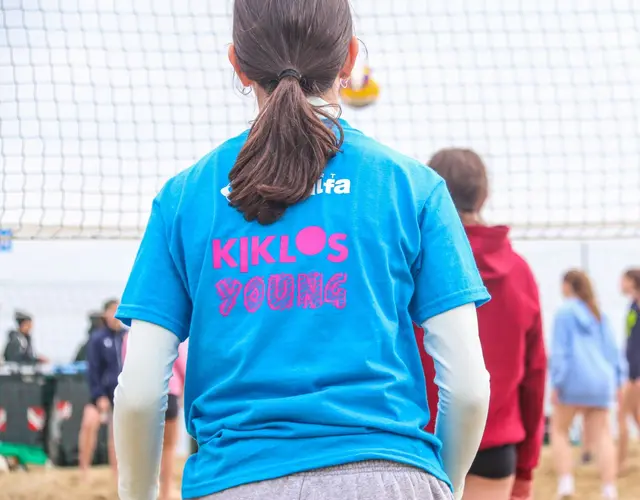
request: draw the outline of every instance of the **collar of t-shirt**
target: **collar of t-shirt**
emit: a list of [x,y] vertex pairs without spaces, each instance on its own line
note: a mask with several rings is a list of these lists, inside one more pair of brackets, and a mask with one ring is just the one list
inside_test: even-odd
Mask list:
[[325,100],[320,97],[315,96],[311,96],[307,98],[307,99],[310,104],[315,107],[320,108],[324,108],[324,110],[330,114],[335,118],[338,118],[340,114],[340,107],[337,105],[333,105],[329,103]]

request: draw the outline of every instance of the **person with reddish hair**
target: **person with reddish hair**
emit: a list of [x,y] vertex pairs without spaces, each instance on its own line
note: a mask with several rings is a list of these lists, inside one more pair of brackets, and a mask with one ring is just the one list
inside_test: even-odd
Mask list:
[[[518,500],[531,498],[533,472],[538,463],[544,432],[544,396],[547,362],[544,344],[538,288],[529,265],[511,246],[508,227],[487,225],[481,217],[481,211],[488,197],[488,178],[486,168],[481,158],[473,151],[466,149],[446,149],[438,152],[428,164],[444,178],[465,228],[483,281],[493,300],[478,310],[479,331],[485,362],[491,378],[491,393],[488,417],[480,449],[466,479],[464,500]],[[438,390],[434,382],[435,371],[433,360],[421,350],[427,383],[428,400],[432,416],[436,414]],[[418,345],[422,346],[422,336],[429,333],[416,326]],[[433,417],[427,431],[436,423]]]

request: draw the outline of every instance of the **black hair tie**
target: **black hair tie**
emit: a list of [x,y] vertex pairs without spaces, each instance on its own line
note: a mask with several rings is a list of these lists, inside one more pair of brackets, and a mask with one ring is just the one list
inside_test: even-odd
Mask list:
[[302,80],[302,76],[297,70],[293,69],[284,69],[278,76],[278,82],[279,82],[285,78],[290,77],[291,77],[295,79],[299,82]]

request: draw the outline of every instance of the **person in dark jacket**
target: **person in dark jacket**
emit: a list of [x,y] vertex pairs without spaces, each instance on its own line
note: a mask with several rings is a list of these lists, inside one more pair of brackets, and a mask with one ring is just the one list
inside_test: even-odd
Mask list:
[[625,323],[625,328],[627,336],[626,347],[626,355],[629,368],[629,380],[623,391],[618,414],[619,437],[618,442],[619,467],[622,472],[625,468],[628,451],[629,432],[628,427],[628,419],[630,415],[640,430],[640,268],[626,270],[621,281],[621,293],[628,297],[631,301]]
[[76,362],[87,361],[87,352],[89,343],[93,333],[100,329],[104,327],[104,323],[103,314],[98,312],[93,312],[88,315],[89,322],[88,337],[86,341],[80,347],[75,357],[74,361]]
[[8,341],[4,351],[4,360],[8,363],[31,364],[46,363],[46,358],[36,355],[33,348],[31,332],[33,323],[32,317],[22,312],[16,312],[14,318],[17,326],[17,330],[11,330],[8,335]]
[[[529,500],[532,496],[532,475],[540,457],[544,428],[544,394],[546,379],[547,358],[545,351],[538,288],[533,274],[528,264],[511,246],[508,227],[487,225],[481,218],[481,210],[488,197],[488,176],[482,159],[473,151],[464,149],[446,149],[437,153],[428,165],[444,178],[461,218],[483,281],[493,300],[478,310],[479,329],[485,362],[490,375],[491,394],[488,417],[480,449],[467,477],[463,500]],[[437,415],[438,389],[434,382],[435,372],[433,360],[421,349],[431,415]],[[418,345],[422,347],[422,329],[416,328]],[[427,430],[434,426],[436,418],[432,418]]]
[[[86,351],[87,365],[87,374],[90,393],[90,403],[85,406],[82,424],[79,437],[79,467],[85,478],[92,463],[96,445],[97,436],[101,423],[109,422],[113,407],[114,392],[118,382],[118,377],[122,368],[122,347],[125,330],[121,322],[115,318],[115,313],[119,304],[118,300],[113,299],[107,301],[104,305],[102,314],[103,326],[94,331],[89,340]],[[109,460],[115,474],[116,470],[115,455],[113,451],[113,439],[110,431],[109,446]]]

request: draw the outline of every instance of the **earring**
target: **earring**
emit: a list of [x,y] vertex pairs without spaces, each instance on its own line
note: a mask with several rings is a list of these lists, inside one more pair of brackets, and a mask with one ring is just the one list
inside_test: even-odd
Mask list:
[[341,78],[340,84],[343,89],[345,89],[349,86],[350,78],[343,78],[342,80]]

